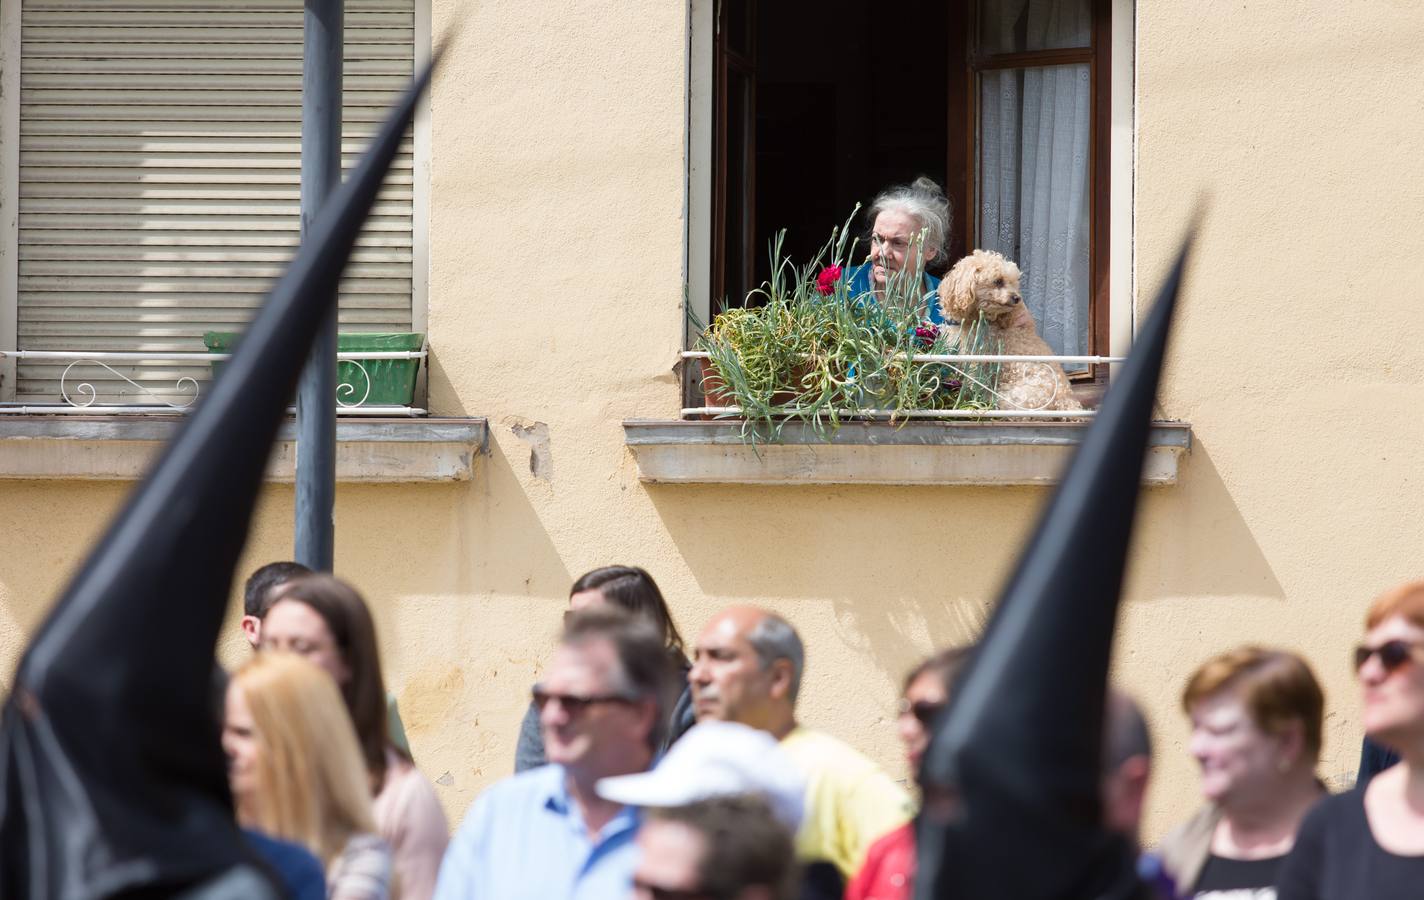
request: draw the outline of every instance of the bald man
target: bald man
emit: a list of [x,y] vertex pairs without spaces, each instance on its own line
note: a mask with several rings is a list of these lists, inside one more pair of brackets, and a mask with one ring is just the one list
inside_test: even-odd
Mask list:
[[699,636],[689,680],[697,718],[738,722],[771,733],[808,779],[805,816],[797,838],[797,855],[807,863],[828,862],[847,880],[857,872],[871,843],[910,819],[913,809],[910,798],[891,778],[860,753],[831,736],[798,726],[794,709],[804,669],[804,647],[794,628],[781,617],[760,608],[739,606],[726,609],[712,618]]

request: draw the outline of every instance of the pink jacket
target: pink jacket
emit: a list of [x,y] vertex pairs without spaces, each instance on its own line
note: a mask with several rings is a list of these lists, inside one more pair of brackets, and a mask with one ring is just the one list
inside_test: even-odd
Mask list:
[[386,774],[383,787],[373,804],[378,833],[391,845],[399,895],[403,900],[428,900],[433,894],[440,864],[449,838],[449,830],[444,813],[432,785],[408,760],[388,749]]

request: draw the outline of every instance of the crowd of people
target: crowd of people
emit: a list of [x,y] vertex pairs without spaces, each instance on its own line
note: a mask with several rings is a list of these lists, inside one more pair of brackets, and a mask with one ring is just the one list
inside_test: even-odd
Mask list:
[[[916,876],[915,799],[875,763],[833,736],[800,724],[796,708],[807,655],[793,624],[767,610],[737,605],[715,613],[687,646],[653,578],[639,567],[613,566],[591,571],[573,584],[560,638],[516,738],[515,773],[479,794],[452,837],[432,786],[415,765],[394,700],[384,687],[373,617],[351,585],[290,563],[273,563],[248,579],[242,628],[256,651],[222,686],[222,733],[236,815],[256,852],[296,898],[386,899],[556,898],[909,900]],[[1424,877],[1424,581],[1391,590],[1371,606],[1355,663],[1363,693],[1367,747],[1356,789],[1333,796],[1316,774],[1323,741],[1324,695],[1308,663],[1292,652],[1253,645],[1209,658],[1187,681],[1182,698],[1204,806],[1140,856],[1140,874],[1164,896],[1210,900],[1330,900],[1407,897]],[[1133,699],[1113,689],[1106,700],[1100,799],[1103,824],[1136,847],[1153,763],[1149,729]],[[907,673],[895,723],[909,769],[918,774],[935,726],[974,647],[939,650]],[[927,783],[918,803],[953,804]]]

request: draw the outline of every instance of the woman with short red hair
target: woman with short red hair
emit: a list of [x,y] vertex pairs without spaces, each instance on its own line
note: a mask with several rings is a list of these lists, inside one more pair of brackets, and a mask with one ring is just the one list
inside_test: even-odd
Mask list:
[[1322,742],[1323,694],[1309,666],[1295,653],[1248,645],[1208,659],[1189,679],[1181,701],[1192,725],[1190,749],[1201,770],[1201,790],[1208,806],[1165,838],[1161,850],[1163,863],[1183,897],[1207,898],[1229,896],[1273,897],[1281,866],[1308,811],[1325,793],[1315,774]]
[[1363,726],[1368,737],[1400,754],[1401,763],[1375,776],[1364,785],[1320,803],[1304,821],[1294,849],[1283,868],[1279,889],[1279,900],[1390,900],[1419,897],[1424,883],[1424,580],[1400,585],[1381,596],[1368,611],[1365,640],[1355,651],[1354,663],[1363,692]]

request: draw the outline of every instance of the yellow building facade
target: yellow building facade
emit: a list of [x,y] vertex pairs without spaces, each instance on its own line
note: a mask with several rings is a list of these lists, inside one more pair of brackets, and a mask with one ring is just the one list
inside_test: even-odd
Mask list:
[[[615,562],[643,565],[657,577],[687,638],[725,603],[764,604],[795,623],[809,648],[802,720],[840,736],[904,778],[893,707],[903,672],[932,648],[974,639],[1049,490],[1029,484],[838,484],[646,483],[623,421],[677,419],[684,404],[677,364],[685,343],[684,299],[699,221],[696,108],[702,3],[432,3],[427,12],[433,36],[460,27],[435,78],[416,177],[428,179],[428,407],[433,416],[487,418],[488,442],[465,480],[340,484],[336,503],[336,569],[374,603],[387,669],[415,755],[456,822],[480,789],[511,772],[517,727],[560,622],[570,582],[589,568]],[[1185,286],[1160,399],[1160,418],[1190,424],[1190,448],[1176,460],[1175,478],[1144,491],[1117,649],[1116,679],[1146,706],[1158,748],[1147,835],[1155,838],[1197,802],[1178,697],[1187,673],[1213,652],[1254,641],[1306,653],[1328,693],[1323,777],[1339,786],[1352,778],[1359,748],[1358,700],[1348,659],[1369,600],[1386,586],[1421,575],[1420,458],[1424,309],[1423,177],[1424,6],[1415,0],[1195,4],[1122,0],[1113,6],[1112,211],[1114,352],[1127,349],[1133,310],[1149,302],[1200,195],[1210,204]],[[132,485],[127,481],[48,477],[42,468],[0,472],[0,667],[7,682],[29,633]],[[292,554],[292,489],[274,482],[264,495],[241,571]],[[221,655],[242,658],[235,607]],[[148,449],[109,446],[138,459]]]

